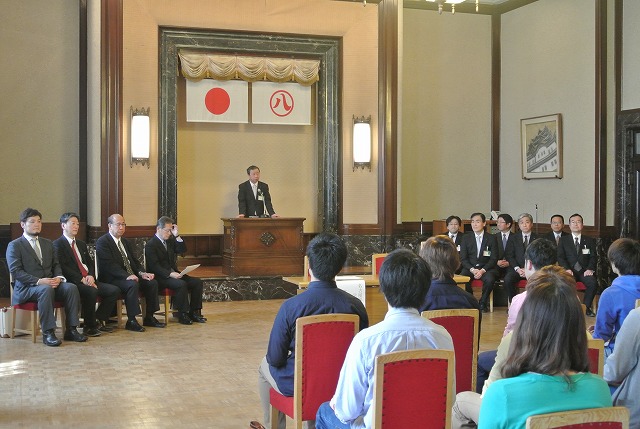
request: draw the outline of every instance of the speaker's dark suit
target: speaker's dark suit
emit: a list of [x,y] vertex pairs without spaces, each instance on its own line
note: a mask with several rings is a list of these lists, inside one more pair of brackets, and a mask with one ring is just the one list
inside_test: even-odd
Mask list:
[[[596,253],[596,243],[593,238],[582,235],[579,242],[579,253],[576,249],[574,237],[571,233],[561,237],[557,248],[558,254],[558,263],[566,269],[572,270],[573,274],[577,281],[583,282],[586,288],[584,299],[584,303],[590,310],[597,288],[597,281],[595,276],[597,256]],[[586,270],[594,271],[594,275],[588,276],[583,275]]]
[[[96,287],[89,286],[81,282],[83,278],[79,267],[73,254],[74,251],[68,239],[64,235],[53,242],[54,248],[63,273],[69,282],[74,283],[77,287],[80,295],[82,310],[82,314],[86,328],[96,328],[96,319],[106,321],[112,313],[120,293],[119,287],[103,282],[96,282]],[[86,267],[88,275],[96,278],[94,264],[86,245],[83,241],[75,240],[76,246],[80,254],[80,260]],[[97,296],[100,296],[101,301],[97,310],[96,309]]]
[[146,317],[152,317],[155,312],[159,310],[158,289],[158,284],[155,279],[150,281],[142,279],[138,273],[145,271],[134,255],[133,248],[125,238],[120,239],[123,245],[131,267],[138,280],[126,280],[129,275],[126,269],[123,258],[113,236],[109,232],[99,238],[96,243],[96,256],[98,260],[98,275],[100,280],[117,286],[125,296],[128,320],[133,320],[137,314],[141,313],[138,295],[140,289],[143,293],[146,301]]
[[[516,267],[524,269],[525,265],[525,254],[526,248],[524,242],[524,234],[520,231],[514,234],[510,234],[513,239],[513,244],[506,256],[509,263],[508,271],[505,276],[504,282],[506,291],[510,300],[517,294],[517,283],[525,278],[520,276],[515,269]],[[529,233],[529,236],[527,246],[538,237],[533,233]]]
[[[239,214],[245,215],[245,217],[256,216],[260,216],[264,214],[265,205],[269,216],[273,215],[275,212],[272,205],[268,184],[258,181],[258,189],[257,194],[255,197],[249,180],[239,185],[238,196],[238,206]],[[264,198],[264,205],[262,200],[259,199],[262,197]]]
[[473,275],[470,271],[471,268],[484,269],[485,271],[480,280],[483,282],[482,295],[480,302],[481,307],[486,307],[490,293],[492,292],[497,276],[496,264],[498,259],[498,244],[494,236],[485,232],[482,239],[479,257],[476,240],[476,234],[472,231],[463,236],[461,244],[460,259],[461,257],[462,269],[461,274],[472,278],[465,289],[469,292],[472,292],[471,283],[474,279]]
[[166,242],[167,247],[166,250],[160,238],[156,234],[145,244],[145,254],[147,271],[154,273],[161,288],[169,288],[175,291],[173,299],[173,307],[179,311],[184,313],[193,312],[202,309],[202,292],[203,288],[202,281],[198,278],[192,277],[185,275],[178,279],[169,277],[172,272],[179,272],[176,262],[177,254],[186,252],[186,244],[182,241],[177,241],[173,234]]
[[53,244],[49,239],[38,238],[42,256],[42,263],[38,258],[31,244],[24,236],[10,242],[6,252],[8,266],[14,280],[14,287],[12,301],[13,305],[24,303],[30,301],[37,301],[42,332],[56,328],[56,323],[53,308],[54,301],[64,301],[67,326],[65,328],[78,326],[79,320],[80,300],[77,287],[72,283],[62,281],[55,289],[48,285],[37,285],[38,279],[64,276],[55,254]]
[[[545,238],[552,242],[553,244],[557,246],[557,244],[554,232],[552,231],[551,231],[541,237],[544,238]],[[562,236],[570,235],[570,234],[564,231],[562,231],[561,233],[561,237]]]

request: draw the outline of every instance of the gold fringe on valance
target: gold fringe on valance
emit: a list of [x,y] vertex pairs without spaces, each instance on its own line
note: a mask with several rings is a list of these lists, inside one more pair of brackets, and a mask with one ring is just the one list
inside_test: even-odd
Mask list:
[[189,80],[198,81],[204,78],[209,78],[220,80],[241,79],[249,82],[253,82],[262,80],[276,82],[294,81],[308,87],[319,80],[319,60],[307,60],[280,58],[271,58],[229,55],[209,54],[185,51],[180,51],[178,54],[180,59],[182,75]]

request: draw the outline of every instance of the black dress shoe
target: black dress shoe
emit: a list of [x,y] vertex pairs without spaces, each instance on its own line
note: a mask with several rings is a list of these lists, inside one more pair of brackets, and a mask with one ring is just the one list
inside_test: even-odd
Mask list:
[[163,328],[166,326],[165,323],[160,322],[154,317],[145,317],[143,320],[143,326],[154,327],[159,328]]
[[53,329],[43,332],[43,342],[45,345],[55,347],[60,345],[61,341],[57,338]]
[[180,324],[188,325],[192,325],[192,323],[193,323],[191,319],[188,315],[187,313],[180,313],[178,317],[178,320]]
[[98,330],[102,332],[108,333],[112,333],[114,330],[114,328],[107,325],[105,321],[98,321]]
[[97,337],[101,335],[101,332],[96,328],[90,328],[85,326],[83,329],[83,334],[88,337]]
[[67,329],[63,337],[65,341],[83,342],[87,341],[87,336],[81,334],[77,331],[76,327],[72,327],[68,329]]
[[586,316],[593,317],[597,316],[596,315],[589,306],[588,308],[587,306],[586,311]]
[[190,312],[188,315],[189,318],[194,322],[200,323],[204,323],[208,320],[206,318],[202,316],[195,312]]
[[133,320],[128,320],[125,325],[125,329],[128,330],[136,332],[144,332],[145,328],[140,325],[135,319],[131,319]]

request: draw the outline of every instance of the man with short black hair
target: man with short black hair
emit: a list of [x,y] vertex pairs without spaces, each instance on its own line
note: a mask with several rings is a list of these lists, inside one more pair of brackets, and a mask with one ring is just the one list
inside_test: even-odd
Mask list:
[[80,297],[76,285],[67,281],[63,274],[54,250],[53,243],[49,240],[39,237],[42,226],[42,215],[37,209],[27,208],[20,215],[20,224],[24,231],[23,235],[9,243],[6,254],[9,269],[14,281],[12,300],[12,305],[22,304],[31,301],[37,302],[41,328],[43,336],[43,343],[48,346],[59,346],[62,342],[55,336],[56,321],[53,305],[56,300],[64,302],[66,318],[64,340],[83,342],[87,340],[86,336],[79,333],[77,327],[79,323]]
[[515,297],[518,291],[517,284],[520,280],[526,279],[525,272],[525,252],[530,243],[534,241],[537,237],[532,231],[533,225],[533,217],[528,213],[523,213],[518,216],[518,221],[519,231],[513,235],[513,243],[506,257],[509,262],[509,269],[504,278],[505,291],[508,295],[509,303]]
[[[353,296],[337,288],[335,278],[345,264],[347,257],[347,248],[341,238],[335,234],[321,233],[308,243],[307,252],[311,280],[306,291],[284,301],[277,314],[271,332],[266,356],[260,364],[258,386],[266,427],[284,429],[286,424],[285,415],[279,412],[279,422],[270,422],[270,408],[269,389],[273,388],[285,396],[293,396],[293,389],[295,357],[295,331],[297,318],[306,316],[337,313],[356,314],[360,317],[360,330],[369,326],[368,316],[362,302]],[[259,422],[252,422],[252,427],[261,428]],[[307,424],[313,428],[313,422]]]
[[446,218],[446,226],[448,231],[447,235],[453,242],[459,252],[462,237],[464,233],[459,231],[462,224],[462,220],[457,215],[452,215]]
[[347,352],[335,393],[331,401],[321,405],[316,415],[316,429],[372,428],[375,357],[382,354],[413,349],[441,349],[454,350],[451,335],[441,326],[421,316],[418,309],[423,303],[430,286],[431,272],[426,262],[408,249],[398,249],[388,254],[383,263],[379,275],[380,289],[388,303],[388,310],[383,321],[358,333],[354,338]]
[[260,182],[260,169],[254,165],[250,165],[247,169],[248,180],[239,185],[238,194],[238,202],[239,218],[247,217],[269,217],[274,218],[278,217],[273,208],[268,184],[264,182]]
[[[63,274],[69,281],[77,286],[80,296],[84,323],[83,334],[87,336],[98,336],[103,332],[113,332],[113,328],[105,324],[115,307],[120,291],[118,287],[104,282],[97,282],[96,279],[94,262],[90,255],[86,244],[76,238],[80,224],[79,216],[75,213],[69,212],[63,214],[60,218],[60,223],[64,234],[53,243]],[[100,297],[100,302],[96,311],[97,297]]]
[[555,214],[551,216],[550,225],[552,230],[542,237],[550,240],[553,244],[557,246],[561,237],[569,234],[563,230],[564,226],[564,217],[559,214]]

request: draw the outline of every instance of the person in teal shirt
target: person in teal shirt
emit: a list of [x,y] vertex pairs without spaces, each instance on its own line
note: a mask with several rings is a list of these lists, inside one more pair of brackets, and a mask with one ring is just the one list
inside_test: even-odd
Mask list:
[[559,266],[549,266],[533,275],[529,280],[539,284],[529,292],[518,317],[508,355],[502,370],[503,378],[491,384],[485,393],[480,410],[479,429],[524,429],[528,416],[562,411],[612,406],[611,394],[607,384],[600,376],[588,373],[589,367],[585,321],[580,303],[576,297],[575,280]]

